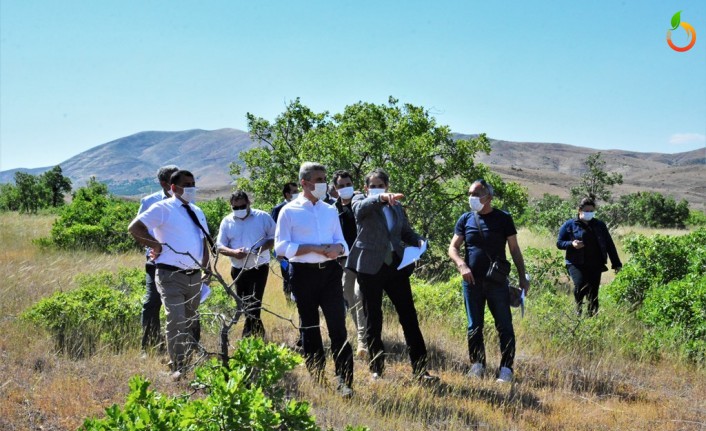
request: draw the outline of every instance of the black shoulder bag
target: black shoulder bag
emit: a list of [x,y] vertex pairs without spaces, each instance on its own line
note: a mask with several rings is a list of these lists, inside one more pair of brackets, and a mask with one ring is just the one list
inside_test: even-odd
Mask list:
[[[497,256],[494,260],[483,248],[491,263],[487,272],[485,278],[497,283],[506,283],[511,270],[511,266],[510,262],[503,258]],[[477,212],[472,213],[473,214],[481,237],[485,245],[485,239],[479,220]]]

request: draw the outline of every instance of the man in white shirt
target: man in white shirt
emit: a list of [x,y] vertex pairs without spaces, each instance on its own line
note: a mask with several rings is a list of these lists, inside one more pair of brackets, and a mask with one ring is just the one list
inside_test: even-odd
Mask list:
[[274,245],[275,223],[269,214],[263,211],[251,208],[249,199],[245,191],[236,191],[231,195],[230,202],[233,212],[224,218],[220,225],[218,237],[216,243],[220,253],[230,257],[232,267],[231,275],[235,283],[237,295],[243,299],[245,310],[245,321],[243,331],[243,337],[254,336],[264,337],[265,331],[261,318],[262,299],[267,281],[269,269],[269,250]]
[[[145,269],[146,273],[145,282],[145,295],[143,299],[141,321],[143,331],[141,343],[142,355],[146,355],[149,348],[160,346],[164,349],[163,338],[161,334],[160,311],[162,303],[159,293],[156,288],[155,277],[156,267],[154,262],[150,257],[150,249],[146,247],[146,260]],[[174,165],[168,165],[160,168],[157,172],[157,178],[161,187],[159,191],[151,194],[142,198],[138,214],[143,213],[155,203],[170,197],[171,193],[169,181],[172,174],[180,169]]]
[[[166,318],[167,349],[171,360],[172,378],[177,381],[185,370],[187,349],[193,346],[192,328],[198,321],[197,311],[200,299],[200,288],[202,280],[209,276],[208,227],[205,216],[201,209],[191,203],[195,200],[196,192],[194,176],[189,171],[179,170],[170,177],[170,186],[173,197],[155,203],[146,211],[140,214],[130,223],[128,230],[138,242],[151,249],[151,256],[156,265],[156,286],[165,308]],[[202,268],[206,269],[202,277]]]
[[275,236],[275,252],[288,258],[291,266],[290,277],[298,311],[300,316],[304,355],[308,370],[318,379],[322,379],[325,363],[324,348],[320,330],[319,309],[323,312],[331,342],[331,349],[334,361],[338,393],[344,397],[352,397],[353,363],[353,354],[351,346],[348,342],[345,324],[345,309],[342,291],[342,268],[337,262],[337,258],[348,254],[348,247],[342,232],[337,211],[334,207],[323,202],[327,192],[326,169],[320,164],[305,162],[300,166],[299,179],[303,191],[299,197],[282,208],[278,218]]

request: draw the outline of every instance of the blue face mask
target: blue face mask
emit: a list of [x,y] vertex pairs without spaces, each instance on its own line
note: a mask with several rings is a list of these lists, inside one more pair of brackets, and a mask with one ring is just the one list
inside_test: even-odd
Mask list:
[[589,221],[593,219],[595,214],[595,210],[594,212],[582,212],[581,215],[581,219],[585,221]]

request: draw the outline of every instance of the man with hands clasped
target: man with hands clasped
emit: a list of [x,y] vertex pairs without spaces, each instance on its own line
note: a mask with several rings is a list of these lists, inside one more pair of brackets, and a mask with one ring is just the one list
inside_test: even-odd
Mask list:
[[301,322],[302,345],[308,370],[318,380],[323,379],[325,357],[319,318],[319,308],[323,313],[328,328],[336,376],[337,390],[342,397],[352,397],[353,365],[353,352],[347,337],[345,322],[345,308],[342,290],[342,269],[336,259],[348,254],[348,247],[342,232],[336,208],[324,202],[327,193],[326,168],[320,164],[305,161],[300,167],[299,176],[302,193],[282,208],[278,218],[275,234],[275,250],[278,256],[285,256],[290,262],[290,280]]
[[235,289],[238,296],[242,298],[245,311],[245,321],[243,331],[243,337],[252,336],[264,337],[265,331],[261,318],[262,301],[269,271],[269,250],[274,245],[275,222],[267,212],[251,208],[248,195],[243,191],[238,190],[231,195],[230,202],[233,212],[222,220],[217,240],[218,252],[231,258],[231,276],[235,282]]

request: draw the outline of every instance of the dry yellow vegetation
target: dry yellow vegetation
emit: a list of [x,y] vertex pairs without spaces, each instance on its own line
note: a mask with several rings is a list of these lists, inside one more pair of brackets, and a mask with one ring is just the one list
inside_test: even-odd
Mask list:
[[[437,387],[422,387],[412,381],[401,330],[394,316],[388,316],[384,330],[384,339],[392,352],[385,378],[379,381],[370,380],[365,362],[356,359],[355,394],[352,400],[341,400],[332,390],[314,383],[301,366],[288,377],[287,383],[295,397],[310,400],[320,426],[341,429],[347,424],[366,425],[372,430],[597,430],[706,430],[706,372],[686,365],[629,360],[614,353],[586,359],[572,351],[558,352],[544,347],[519,325],[515,384],[502,386],[490,378],[482,381],[471,380],[465,376],[468,365],[465,339],[443,323],[422,318],[422,328],[431,356],[431,369],[442,378]],[[104,409],[114,403],[123,404],[129,377],[135,374],[145,375],[159,392],[174,394],[190,390],[187,382],[171,383],[158,356],[140,360],[139,349],[117,355],[106,352],[78,361],[56,354],[48,335],[19,319],[19,314],[38,300],[56,291],[74,289],[73,277],[79,273],[142,266],[144,257],[138,252],[120,255],[106,255],[90,252],[47,251],[32,244],[32,239],[48,235],[53,218],[49,216],[22,216],[12,213],[0,214],[0,269],[6,276],[0,299],[0,404],[0,430],[71,430],[79,426],[87,416],[102,416]],[[287,317],[296,318],[295,307],[284,299],[276,270],[270,276],[264,301],[267,308]],[[293,345],[297,334],[289,323],[265,312],[264,317],[269,341]],[[527,231],[521,231],[521,246],[551,247],[553,240],[532,237]],[[497,366],[498,357],[495,339],[491,337],[487,343],[490,367]],[[208,350],[217,351],[217,333],[204,333],[204,344]],[[230,338],[237,339],[241,328],[235,327]],[[228,263],[223,259],[221,271],[226,273]]]

